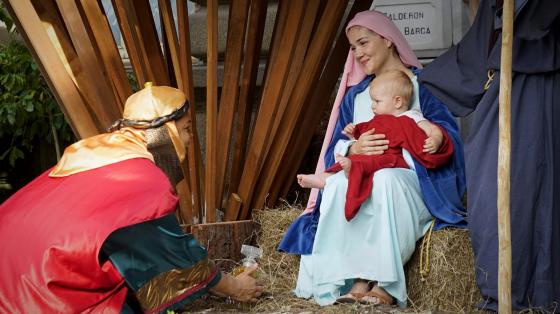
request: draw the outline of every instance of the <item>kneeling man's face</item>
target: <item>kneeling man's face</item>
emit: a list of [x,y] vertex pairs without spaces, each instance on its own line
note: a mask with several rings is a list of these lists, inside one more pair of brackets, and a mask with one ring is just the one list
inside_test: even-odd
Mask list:
[[175,122],[178,130],[179,135],[182,141],[185,146],[185,148],[188,148],[191,142],[192,134],[192,122],[188,110],[184,115]]

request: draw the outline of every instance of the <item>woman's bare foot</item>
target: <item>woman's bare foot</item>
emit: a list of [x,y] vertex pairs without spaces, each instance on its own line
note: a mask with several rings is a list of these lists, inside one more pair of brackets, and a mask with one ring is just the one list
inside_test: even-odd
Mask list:
[[318,188],[320,189],[324,187],[326,183],[326,178],[329,176],[325,174],[298,174],[297,176],[298,184],[303,187],[306,188]]

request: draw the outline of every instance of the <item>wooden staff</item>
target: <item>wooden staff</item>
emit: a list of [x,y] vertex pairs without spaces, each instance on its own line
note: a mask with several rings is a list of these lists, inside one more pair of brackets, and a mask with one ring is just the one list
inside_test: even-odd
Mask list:
[[513,17],[514,7],[513,0],[504,0],[503,9],[502,43],[501,52],[500,77],[499,102],[499,130],[498,165],[498,198],[497,202],[498,210],[499,261],[498,282],[499,313],[511,313],[512,309],[511,302],[511,243],[510,220],[510,173],[511,151],[511,96],[512,74],[512,52],[513,30]]

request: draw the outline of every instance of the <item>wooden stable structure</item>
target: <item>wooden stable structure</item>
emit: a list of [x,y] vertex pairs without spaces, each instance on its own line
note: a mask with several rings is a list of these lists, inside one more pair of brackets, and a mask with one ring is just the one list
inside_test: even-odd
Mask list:
[[[369,8],[372,1],[356,1],[349,7],[348,1],[331,0],[279,1],[260,97],[254,104],[257,72],[268,4],[268,0],[231,0],[229,4],[229,20],[224,65],[224,78],[220,95],[217,81],[218,49],[218,28],[218,0],[207,1],[207,30],[206,149],[203,161],[199,137],[194,126],[193,142],[188,151],[186,181],[178,187],[181,200],[181,216],[186,224],[215,223],[217,209],[223,209],[227,221],[248,219],[253,209],[275,204],[279,198],[286,195],[312,136],[308,126],[317,125],[331,95],[343,67],[348,48],[345,34],[338,29],[357,12]],[[60,106],[79,139],[103,132],[115,120],[121,118],[124,102],[133,92],[101,1],[93,0],[4,0],[5,4],[38,63]],[[170,0],[158,0],[159,16],[154,16],[149,0],[112,0],[111,4],[117,19],[137,82],[140,86],[149,81],[157,85],[168,85],[184,90],[193,107],[195,102],[190,47],[189,19],[186,0],[177,0],[175,9]],[[158,18],[161,22],[161,40],[155,26]],[[190,110],[192,121],[196,123],[195,110]],[[251,113],[256,106],[258,113],[253,120]],[[178,15],[174,19],[173,8]]]

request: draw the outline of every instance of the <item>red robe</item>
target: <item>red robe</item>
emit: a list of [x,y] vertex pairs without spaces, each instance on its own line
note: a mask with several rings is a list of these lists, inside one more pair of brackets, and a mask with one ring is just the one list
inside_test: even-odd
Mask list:
[[53,178],[48,176],[50,169],[22,189],[0,206],[0,237],[2,241],[0,248],[0,313],[60,313],[103,312],[118,313],[122,309],[128,289],[122,277],[110,261],[99,264],[99,252],[104,241],[112,232],[123,227],[158,218],[174,211],[178,200],[168,179],[158,167],[147,159],[135,158],[65,177]]
[[[374,174],[377,170],[385,168],[410,168],[402,156],[402,148],[406,149],[415,159],[427,168],[435,168],[446,163],[453,154],[453,145],[448,136],[447,132],[442,128],[443,138],[442,145],[436,154],[428,154],[423,152],[423,145],[427,137],[423,130],[419,128],[414,120],[406,116],[376,115],[373,119],[356,125],[353,136],[357,139],[365,132],[375,127],[375,133],[385,134],[389,142],[389,148],[381,155],[353,155],[348,157],[352,162],[348,176],[348,185],[345,206],[345,217],[349,221],[356,215],[361,205],[371,194]],[[325,171],[328,172],[337,172],[343,169],[339,163],[335,163]]]

